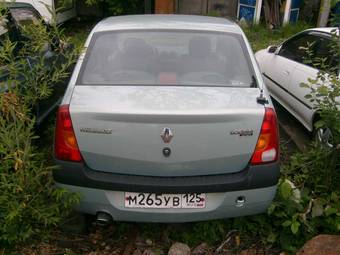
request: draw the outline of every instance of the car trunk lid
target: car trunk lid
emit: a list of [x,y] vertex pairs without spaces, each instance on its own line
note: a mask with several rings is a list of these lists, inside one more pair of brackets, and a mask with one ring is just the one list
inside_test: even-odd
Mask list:
[[[264,106],[258,103],[256,99],[259,94],[259,88],[159,86],[83,86],[75,86],[70,105],[70,113],[79,148],[87,166],[93,170],[123,174],[157,176],[186,176],[220,174],[239,172],[247,167],[256,145],[264,115]],[[166,156],[165,149],[170,149],[170,155]],[[170,135],[172,139],[167,141]]]

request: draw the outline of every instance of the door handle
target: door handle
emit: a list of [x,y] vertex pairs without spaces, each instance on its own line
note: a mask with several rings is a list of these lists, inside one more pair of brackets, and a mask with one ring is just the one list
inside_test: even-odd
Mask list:
[[284,71],[283,72],[284,75],[289,75],[290,73],[290,72],[286,70]]

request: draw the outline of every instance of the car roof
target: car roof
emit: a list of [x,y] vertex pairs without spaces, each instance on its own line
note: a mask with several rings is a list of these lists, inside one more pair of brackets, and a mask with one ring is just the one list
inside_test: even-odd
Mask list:
[[335,27],[320,27],[318,28],[313,28],[305,30],[307,31],[314,31],[318,32],[329,33],[329,34],[333,32],[332,31],[336,30],[336,34],[339,35],[339,28]]
[[157,29],[194,30],[217,31],[229,32],[241,34],[243,32],[240,28],[236,23],[224,18],[220,18],[204,16],[188,15],[154,15],[133,15],[119,16],[107,18],[98,23],[93,30],[94,34],[96,32],[118,30],[125,30],[148,29]]

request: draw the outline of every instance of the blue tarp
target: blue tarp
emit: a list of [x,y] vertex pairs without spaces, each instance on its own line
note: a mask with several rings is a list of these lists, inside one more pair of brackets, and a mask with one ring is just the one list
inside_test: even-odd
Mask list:
[[243,18],[247,21],[248,21],[252,22],[254,19],[255,11],[255,7],[251,7],[242,5],[240,5],[239,10],[239,17],[237,18],[241,19]]

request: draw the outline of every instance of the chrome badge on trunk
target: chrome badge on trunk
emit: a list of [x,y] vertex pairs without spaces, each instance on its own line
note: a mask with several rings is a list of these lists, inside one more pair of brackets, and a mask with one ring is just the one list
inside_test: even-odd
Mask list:
[[172,129],[165,127],[167,128],[164,128],[160,135],[164,142],[165,143],[169,143],[171,140],[173,136],[173,134],[171,130]]
[[87,133],[105,134],[112,134],[112,129],[107,129],[91,128],[86,128],[82,127],[81,129],[80,127],[80,132]]
[[234,135],[245,136],[252,136],[253,134],[253,130],[249,129],[242,130],[234,129],[236,130],[232,130],[230,133],[230,135]]

